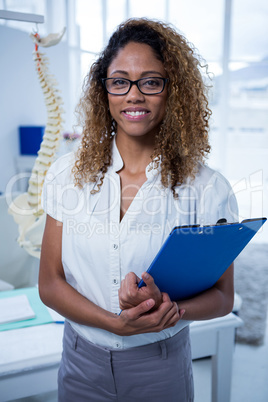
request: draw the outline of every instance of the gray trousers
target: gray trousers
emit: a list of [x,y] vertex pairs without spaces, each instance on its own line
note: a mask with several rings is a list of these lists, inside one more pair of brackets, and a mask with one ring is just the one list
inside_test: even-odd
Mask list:
[[93,344],[78,335],[73,329],[70,324],[66,322],[64,331],[62,359],[58,377],[58,392],[59,402],[82,402],[86,401],[99,402],[117,401],[122,402],[190,402],[194,401],[191,351],[189,337],[189,327],[185,328],[172,338],[151,344],[124,350],[110,350]]

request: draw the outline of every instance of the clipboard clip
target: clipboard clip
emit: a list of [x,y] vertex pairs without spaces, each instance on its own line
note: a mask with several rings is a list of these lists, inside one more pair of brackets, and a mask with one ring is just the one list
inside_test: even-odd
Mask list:
[[216,224],[217,225],[223,225],[228,224],[226,219],[224,218],[222,218],[218,220]]

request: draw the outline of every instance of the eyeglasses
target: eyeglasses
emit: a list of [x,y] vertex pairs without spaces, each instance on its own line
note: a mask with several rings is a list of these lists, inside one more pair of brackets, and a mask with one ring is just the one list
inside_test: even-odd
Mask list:
[[152,95],[159,94],[163,91],[168,80],[167,78],[157,77],[148,77],[139,79],[135,81],[132,81],[128,79],[119,77],[109,78],[102,79],[102,83],[109,94],[116,95],[126,95],[130,90],[133,85],[136,85],[140,92],[145,95]]

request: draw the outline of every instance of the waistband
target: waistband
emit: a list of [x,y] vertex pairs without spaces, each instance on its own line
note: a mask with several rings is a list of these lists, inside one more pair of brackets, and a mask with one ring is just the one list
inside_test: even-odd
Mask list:
[[189,326],[185,327],[173,337],[162,340],[158,342],[122,350],[114,349],[110,349],[94,344],[77,334],[69,322],[65,322],[64,337],[64,343],[73,349],[80,349],[78,350],[89,357],[87,358],[95,358],[104,361],[110,362],[111,358],[115,361],[129,360],[133,360],[162,355],[162,358],[166,358],[167,354],[183,347],[188,344],[190,349]]

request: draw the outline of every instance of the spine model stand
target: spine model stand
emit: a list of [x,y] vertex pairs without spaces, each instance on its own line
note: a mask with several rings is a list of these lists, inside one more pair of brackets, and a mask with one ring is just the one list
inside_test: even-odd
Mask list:
[[62,120],[63,109],[61,106],[63,103],[62,99],[58,94],[57,83],[53,75],[50,74],[48,67],[49,62],[47,57],[38,50],[39,46],[46,47],[53,46],[60,42],[65,32],[65,27],[60,34],[51,34],[42,39],[37,33],[30,35],[35,44],[33,55],[37,73],[44,97],[47,111],[47,122],[42,142],[32,170],[27,193],[20,194],[12,203],[9,208],[9,212],[13,217],[19,228],[19,233],[18,242],[29,254],[39,258],[40,254],[42,238],[45,224],[45,215],[41,205],[41,195],[43,185],[47,171],[54,159],[60,143],[62,132]]

